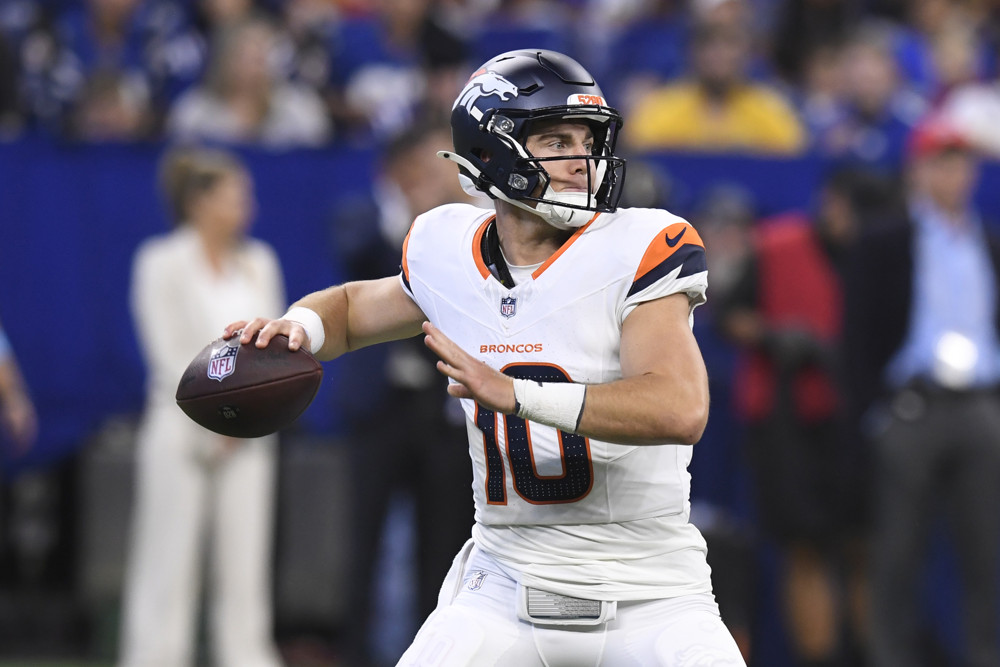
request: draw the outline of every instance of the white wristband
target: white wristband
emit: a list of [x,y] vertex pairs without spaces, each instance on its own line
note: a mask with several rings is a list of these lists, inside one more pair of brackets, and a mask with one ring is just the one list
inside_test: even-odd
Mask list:
[[513,380],[516,405],[515,411],[518,417],[555,427],[565,432],[573,433],[577,431],[584,407],[586,394],[586,385],[577,383],[549,382],[544,383],[517,378]]
[[325,329],[321,317],[314,311],[305,307],[294,307],[289,309],[282,319],[289,320],[298,323],[303,326],[309,339],[311,353],[316,355],[322,347],[325,341]]

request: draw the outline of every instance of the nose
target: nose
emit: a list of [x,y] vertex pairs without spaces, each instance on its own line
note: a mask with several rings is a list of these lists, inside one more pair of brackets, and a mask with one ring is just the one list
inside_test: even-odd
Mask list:
[[[574,174],[587,173],[589,166],[589,161],[581,157],[575,159],[569,160],[569,170]],[[581,156],[587,155],[589,152],[584,144],[582,142],[577,144],[573,148],[573,154]]]

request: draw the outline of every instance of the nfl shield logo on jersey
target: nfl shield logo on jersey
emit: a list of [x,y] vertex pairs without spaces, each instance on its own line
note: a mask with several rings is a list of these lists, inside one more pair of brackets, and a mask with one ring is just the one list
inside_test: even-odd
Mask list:
[[222,347],[213,350],[209,362],[207,373],[208,377],[221,382],[226,377],[232,374],[235,370],[236,357],[239,350],[238,338],[236,338],[237,344],[234,346],[228,344]]
[[506,318],[512,318],[516,313],[516,297],[504,297],[501,299],[500,310],[501,314]]
[[479,590],[483,585],[488,574],[487,571],[479,570],[472,573],[472,576],[466,584],[466,588],[471,591]]

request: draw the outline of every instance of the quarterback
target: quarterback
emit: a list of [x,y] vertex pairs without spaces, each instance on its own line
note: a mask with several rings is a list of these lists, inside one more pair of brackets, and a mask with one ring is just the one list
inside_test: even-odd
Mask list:
[[709,400],[705,367],[691,328],[694,308],[705,300],[707,276],[703,243],[689,223],[661,209],[617,209],[626,163],[613,152],[622,121],[587,71],[570,58],[554,52],[525,50],[498,55],[475,72],[455,103],[451,119],[454,148],[439,155],[458,164],[463,185],[494,199],[493,211],[462,204],[442,206],[416,218],[404,243],[400,275],[337,286],[303,297],[280,319],[233,322],[224,331],[227,339],[241,329],[244,344],[259,330],[257,346],[266,346],[275,334],[287,334],[292,349],[305,345],[324,361],[366,345],[421,334],[465,410],[474,475],[476,526],[441,587],[438,606],[424,624],[399,664],[452,666],[667,665],[679,667],[745,665],[714,601],[704,539],[689,520],[690,455],[707,422]]

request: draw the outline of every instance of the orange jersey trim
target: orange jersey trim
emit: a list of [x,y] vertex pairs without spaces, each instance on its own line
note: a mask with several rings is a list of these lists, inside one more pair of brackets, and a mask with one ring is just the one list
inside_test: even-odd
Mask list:
[[[486,432],[482,431],[482,440],[484,459],[487,463],[484,479],[485,496],[487,500],[487,505],[498,505],[502,506],[508,504],[506,485],[506,466],[503,462],[501,451],[497,434],[500,432],[498,428],[500,413],[493,411],[493,430],[492,439],[498,455],[501,459],[499,469],[499,485],[503,495],[502,499],[496,500],[490,500],[490,491],[491,473],[489,464],[490,454],[490,439]],[[481,409],[480,404],[476,401],[475,408],[477,416]]]
[[411,225],[404,239],[402,247],[402,251],[401,268],[403,272],[404,279],[408,287],[410,282],[409,277],[408,261],[407,256],[408,245],[413,228],[413,222]]
[[482,239],[489,225],[495,220],[496,216],[491,214],[480,226],[474,235],[472,249],[472,251],[475,263],[481,275],[484,279],[488,279],[491,274],[482,256]]
[[704,244],[699,234],[688,222],[678,222],[670,225],[660,232],[656,238],[649,245],[643,257],[633,280],[633,284],[658,267],[677,251],[686,245],[695,245],[704,248]]
[[532,278],[536,279],[574,243],[577,241],[584,232],[602,213],[598,212],[586,223],[582,226],[551,256],[537,269],[532,274]]

